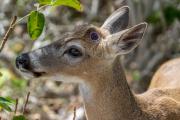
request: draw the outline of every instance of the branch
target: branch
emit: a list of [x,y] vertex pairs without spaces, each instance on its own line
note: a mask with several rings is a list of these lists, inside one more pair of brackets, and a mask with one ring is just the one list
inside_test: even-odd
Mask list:
[[16,99],[16,101],[14,113],[16,115],[17,110],[18,106],[18,99]]
[[29,100],[30,92],[28,92],[25,104],[23,110],[23,116],[26,110],[27,104]]
[[[14,25],[18,24],[20,22],[24,19],[30,16],[32,14],[30,13],[26,15],[18,20],[16,20],[18,21],[14,23]],[[50,5],[45,5],[43,6],[39,7],[41,8],[37,8],[37,11],[39,11],[43,9],[48,6],[52,6]]]
[[77,119],[76,118],[76,107],[74,107],[74,115],[73,120]]
[[[7,42],[8,39],[16,24],[17,24],[25,18],[31,15],[30,13],[28,14],[17,21],[17,16],[14,16],[8,29],[6,33],[5,32],[5,36],[4,36],[0,46],[0,53],[1,53],[4,47],[6,42]],[[41,7],[36,10],[39,11],[44,8],[48,6],[51,6],[49,5],[45,5]]]
[[2,41],[1,44],[0,49],[0,53],[1,53],[5,45],[5,44],[7,41],[9,37],[15,26],[16,20],[17,20],[17,16],[14,16],[8,29],[6,33],[5,32],[5,36],[4,36]]

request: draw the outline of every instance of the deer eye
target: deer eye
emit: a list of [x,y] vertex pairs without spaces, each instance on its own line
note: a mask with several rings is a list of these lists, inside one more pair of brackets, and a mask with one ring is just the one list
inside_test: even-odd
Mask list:
[[97,42],[99,40],[99,36],[97,32],[91,32],[90,35],[91,40]]
[[76,58],[82,56],[83,55],[81,51],[79,49],[75,48],[72,48],[68,49],[66,53],[72,57]]

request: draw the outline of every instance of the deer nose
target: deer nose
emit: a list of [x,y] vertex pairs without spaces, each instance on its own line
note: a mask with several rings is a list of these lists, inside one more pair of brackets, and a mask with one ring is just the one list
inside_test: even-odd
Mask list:
[[21,68],[28,69],[29,68],[30,60],[28,54],[24,53],[25,54],[22,54],[16,58],[16,66],[17,68]]

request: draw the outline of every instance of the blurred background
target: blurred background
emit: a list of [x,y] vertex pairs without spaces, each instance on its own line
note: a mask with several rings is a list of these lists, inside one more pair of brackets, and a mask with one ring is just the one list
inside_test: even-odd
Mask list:
[[[74,107],[76,107],[76,114],[77,112],[76,120],[85,120],[82,99],[79,94],[77,85],[71,84],[63,84],[60,82],[44,80],[42,81],[25,80],[23,76],[19,73],[15,67],[15,59],[20,53],[29,51],[38,48],[54,41],[61,37],[61,35],[68,31],[72,31],[75,25],[86,23],[91,23],[100,26],[111,13],[120,7],[122,0],[80,0],[80,1],[84,7],[84,12],[78,12],[72,8],[64,7],[63,6],[54,8],[47,7],[43,11],[46,16],[46,26],[43,33],[37,41],[31,41],[27,33],[26,20],[23,21],[16,26],[7,43],[3,51],[0,55],[0,72],[3,74],[0,78],[0,96],[9,96],[14,99],[18,98],[19,102],[18,111],[21,112],[24,101],[29,90],[31,93],[25,114],[31,120],[72,120]],[[153,74],[161,64],[170,59],[180,57],[180,0],[127,0],[127,3],[131,10],[130,13],[130,26],[146,21],[149,25],[144,39],[140,45],[136,50],[122,58],[126,69],[126,73],[129,84],[134,92],[141,93],[147,90]],[[27,14],[36,7],[34,7],[35,0],[0,0],[0,34],[1,40],[4,35],[9,25],[12,16],[16,15],[20,18]],[[4,110],[0,110],[0,116],[5,119],[9,120],[10,114]]]

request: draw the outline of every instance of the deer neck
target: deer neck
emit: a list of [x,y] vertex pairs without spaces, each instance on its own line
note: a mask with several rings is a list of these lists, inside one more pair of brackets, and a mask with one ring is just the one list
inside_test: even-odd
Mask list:
[[100,72],[96,72],[96,77],[91,76],[91,78],[89,75],[89,79],[91,79],[91,83],[85,84],[81,84],[80,87],[80,91],[84,99],[86,113],[88,120],[131,120],[136,118],[140,112],[140,109],[137,102],[130,89],[127,82],[126,83],[126,78],[123,70],[120,63],[119,58],[118,56],[110,67],[105,68]]

